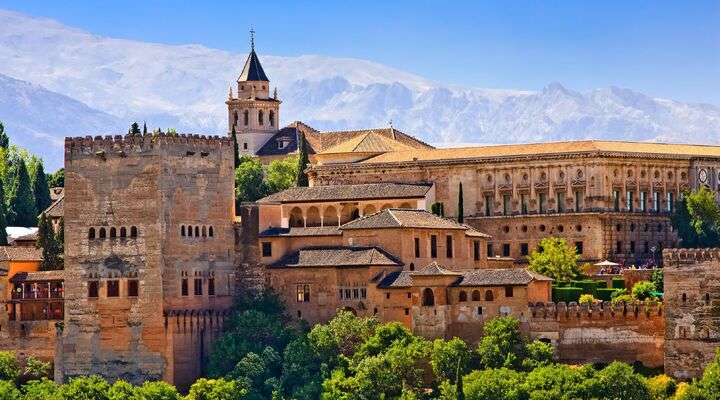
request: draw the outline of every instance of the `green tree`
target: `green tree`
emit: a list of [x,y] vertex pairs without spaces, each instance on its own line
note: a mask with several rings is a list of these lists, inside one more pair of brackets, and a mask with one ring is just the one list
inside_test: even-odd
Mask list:
[[51,368],[50,363],[42,361],[35,357],[29,356],[26,360],[22,375],[23,381],[27,382],[28,381],[37,380],[50,377],[49,375]]
[[113,384],[108,390],[108,400],[136,400],[136,387],[126,381],[122,380],[116,380]]
[[297,175],[297,169],[298,165],[296,157],[289,157],[279,160],[274,160],[269,164],[265,173],[265,184],[269,194],[276,193],[294,186]]
[[530,399],[545,400],[569,400],[590,398],[588,395],[587,382],[594,374],[593,368],[576,368],[561,364],[540,366],[532,370],[527,374],[524,385],[525,391],[529,394]]
[[650,400],[650,394],[644,378],[634,372],[631,366],[620,362],[614,362],[595,374],[594,378],[590,380],[589,397],[604,400]]
[[48,185],[50,188],[57,187],[64,187],[64,168],[61,168],[56,171],[47,175],[47,181]]
[[297,187],[307,187],[309,184],[308,177],[305,171],[309,163],[309,159],[306,140],[304,133],[299,132],[297,137],[298,145],[298,162],[296,184]]
[[130,127],[128,131],[128,135],[140,135],[141,133],[139,125],[137,122],[133,122]]
[[575,247],[570,245],[563,239],[555,237],[546,237],[541,240],[539,244],[539,250],[535,250],[528,256],[529,268],[532,271],[549,277],[559,281],[571,280],[579,275],[579,270],[577,265],[578,257],[577,251]]
[[149,132],[147,130],[147,126],[146,122],[144,122],[143,127],[143,132],[142,130],[143,135],[145,135]]
[[[56,399],[56,394],[58,390],[58,385],[46,378],[41,378],[43,379],[30,381],[22,386],[23,395],[22,400],[47,400]],[[112,398],[109,400],[126,400],[124,399],[118,399]]]
[[9,138],[6,132],[3,124],[1,120],[0,122],[0,148],[5,149],[9,148]]
[[282,362],[280,354],[273,348],[268,346],[259,354],[252,352],[246,354],[226,377],[238,382],[248,390],[248,400],[261,400],[271,398],[273,392],[280,390],[280,382],[279,377],[281,372]]
[[632,296],[634,299],[642,301],[654,297],[652,293],[656,291],[656,288],[654,283],[650,281],[639,281],[633,286],[632,291]]
[[191,386],[188,394],[184,400],[237,400],[246,399],[249,391],[236,381],[223,379],[210,379],[200,378]]
[[661,268],[656,268],[655,270],[654,268],[651,278],[651,280],[655,286],[656,290],[662,292],[664,291],[664,276],[663,269]]
[[520,400],[527,399],[527,394],[524,388],[524,374],[505,368],[500,369],[488,369],[480,371],[475,371],[464,377],[464,381],[463,385],[466,400]]
[[543,342],[539,340],[535,340],[525,344],[524,347],[522,365],[523,369],[527,371],[531,371],[539,367],[548,365],[552,363],[554,355],[554,350],[551,344]]
[[242,156],[240,165],[235,172],[235,183],[236,199],[237,203],[255,201],[267,195],[267,188],[264,179],[264,173],[262,165],[258,159],[248,156]]
[[283,360],[281,380],[281,385],[285,394],[292,399],[315,399],[320,398],[321,386],[324,375],[329,375],[326,364],[322,363],[306,334],[289,343],[283,354]]
[[353,357],[356,360],[378,355],[384,353],[394,345],[398,345],[405,346],[417,339],[408,328],[398,322],[390,322],[378,325],[374,332],[359,346]]
[[15,381],[19,377],[21,369],[17,361],[16,356],[14,352],[6,351],[0,351],[0,380],[9,381]]
[[458,373],[461,377],[469,372],[471,363],[471,352],[466,342],[458,338],[454,338],[447,341],[440,339],[433,340],[433,345],[430,360],[433,371],[437,381],[440,382],[447,380],[457,382]]
[[672,218],[672,222],[681,240],[681,247],[715,247],[720,246],[720,207],[715,199],[715,194],[710,190],[703,186],[698,190],[692,192],[686,193],[680,201]]
[[98,376],[91,376],[87,377],[80,377],[71,379],[69,383],[60,386],[56,393],[56,398],[59,400],[109,400],[108,394],[108,390],[110,386],[104,379]]
[[459,185],[458,206],[458,214],[457,218],[459,223],[463,223],[464,221],[464,214],[463,193],[463,189],[462,182],[460,182]]
[[9,202],[8,222],[12,226],[32,227],[36,225],[37,221],[37,210],[35,205],[35,201],[30,184],[30,180],[26,166],[23,159],[19,160],[18,168],[8,202]]
[[16,388],[14,382],[4,380],[0,380],[0,400],[21,400],[22,396],[21,392]]
[[59,242],[57,236],[54,231],[52,224],[43,212],[38,219],[38,237],[36,247],[42,249],[43,259],[41,263],[41,270],[47,271],[48,270],[62,269],[63,246]]
[[705,367],[702,378],[690,385],[681,398],[683,400],[701,400],[720,400],[720,349],[717,349],[714,360]]
[[241,162],[239,153],[239,149],[238,145],[237,136],[236,130],[234,124],[231,131],[231,135],[234,151],[234,168],[238,168]]
[[666,400],[673,399],[677,388],[677,382],[672,378],[664,374],[661,374],[647,379],[646,381],[648,389],[653,400]]
[[478,354],[480,363],[483,368],[514,368],[518,366],[521,360],[523,344],[519,329],[519,321],[513,317],[497,317],[491,319],[486,322],[483,328],[484,334],[476,350]]
[[318,325],[314,326],[308,336],[313,347],[316,351],[321,361],[325,363],[332,369],[338,364],[338,356],[352,357],[357,349],[373,334],[378,325],[378,321],[373,318],[359,318],[348,311],[340,311],[335,317],[326,324]]
[[6,214],[7,215],[5,204],[5,194],[3,181],[0,178],[0,245],[4,246],[8,244],[6,228],[7,226]]
[[34,177],[32,181],[36,207],[37,212],[41,212],[47,209],[51,203],[49,188],[42,162],[39,162],[34,171]]
[[135,388],[135,397],[139,400],[181,400],[182,396],[177,391],[175,387],[163,381],[156,381],[152,382],[146,382],[141,386]]

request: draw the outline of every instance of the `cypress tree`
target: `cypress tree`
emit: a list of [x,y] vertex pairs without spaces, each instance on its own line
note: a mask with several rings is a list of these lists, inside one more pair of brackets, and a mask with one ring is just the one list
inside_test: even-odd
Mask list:
[[6,133],[4,127],[3,123],[0,120],[0,147],[4,149],[7,149],[9,145],[9,138]]
[[463,193],[463,189],[462,182],[460,182],[459,185],[458,206],[458,214],[457,218],[459,223],[463,223],[464,221],[464,214]]
[[137,122],[133,122],[130,127],[128,131],[128,134],[131,135],[138,135],[141,133],[139,125]]
[[234,151],[234,166],[236,170],[239,166],[240,164],[239,147],[238,149],[237,135],[236,130],[234,125],[232,128],[231,135],[233,143]]
[[463,372],[461,368],[461,360],[462,356],[458,356],[458,365],[456,371],[456,392],[457,400],[465,400],[464,390],[463,385],[463,379],[462,374]]
[[304,170],[308,166],[309,162],[307,151],[307,147],[305,137],[303,133],[298,133],[298,149],[299,153],[298,158],[298,167],[296,183],[296,187],[307,187],[309,184],[307,175]]
[[50,270],[57,269],[60,265],[60,248],[51,222],[43,212],[38,219],[38,239],[36,245],[37,247],[42,249],[43,259],[41,265],[41,270]]
[[20,159],[18,162],[17,170],[15,174],[12,191],[8,201],[9,207],[9,216],[8,221],[11,226],[32,227],[37,223],[37,212],[34,198],[26,165],[24,160]]
[[37,212],[41,212],[48,208],[51,204],[51,201],[49,187],[42,163],[40,161],[35,169],[35,172],[33,182],[33,191],[35,198],[35,203]]
[[5,197],[3,183],[1,178],[0,181],[0,245],[8,245],[6,227],[7,227],[6,214],[5,204],[4,199]]

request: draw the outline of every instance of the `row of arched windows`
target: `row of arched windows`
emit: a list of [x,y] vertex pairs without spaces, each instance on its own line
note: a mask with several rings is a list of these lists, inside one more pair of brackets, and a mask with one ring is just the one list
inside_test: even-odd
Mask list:
[[[271,127],[275,127],[275,113],[273,109],[268,112],[268,122]],[[265,115],[263,110],[259,110],[257,116],[258,120],[258,124],[261,126],[265,125]],[[248,126],[250,117],[249,110],[245,110],[243,113],[243,122],[245,126]],[[238,125],[239,116],[236,110],[234,117],[234,125]]]
[[181,237],[214,237],[214,230],[212,226],[201,226],[181,225],[180,232]]
[[[481,301],[481,294],[479,290],[473,290],[471,294],[471,301]],[[484,301],[494,301],[494,296],[492,290],[485,290]],[[464,302],[468,301],[468,295],[466,291],[460,291],[458,299],[459,302]]]
[[112,239],[117,238],[128,238],[126,237],[134,238],[138,236],[138,228],[135,226],[131,226],[129,229],[129,236],[128,233],[128,228],[123,226],[119,228],[113,227],[108,228],[104,227],[97,228],[93,227],[89,228],[88,235],[88,239],[104,239],[108,238]]

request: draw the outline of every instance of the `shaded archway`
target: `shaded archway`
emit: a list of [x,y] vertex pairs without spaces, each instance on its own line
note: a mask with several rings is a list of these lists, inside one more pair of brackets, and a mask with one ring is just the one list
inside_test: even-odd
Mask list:
[[434,294],[431,288],[425,288],[422,293],[422,306],[434,306]]
[[334,206],[330,206],[326,208],[325,209],[323,213],[323,226],[338,226],[338,217],[337,210]]
[[485,301],[492,301],[494,300],[494,296],[492,291],[491,290],[487,290],[485,293]]
[[341,213],[341,224],[343,224],[358,218],[359,216],[359,212],[358,208],[354,205],[347,205],[347,204],[343,206]]
[[390,209],[388,208],[393,208],[393,206],[394,205],[387,203],[383,205],[382,204],[381,210]]
[[363,215],[368,215],[372,214],[376,212],[376,209],[374,205],[368,205],[364,207],[363,211]]
[[294,207],[290,212],[289,221],[289,226],[292,227],[304,227],[304,223],[302,210],[298,207]]
[[318,208],[313,206],[306,210],[305,226],[310,227],[316,227],[321,226],[320,212]]
[[407,209],[411,209],[413,208],[410,203],[406,202],[404,202],[398,207],[400,208]]
[[478,290],[474,290],[472,293],[472,301],[479,301],[481,300],[481,296],[479,291]]

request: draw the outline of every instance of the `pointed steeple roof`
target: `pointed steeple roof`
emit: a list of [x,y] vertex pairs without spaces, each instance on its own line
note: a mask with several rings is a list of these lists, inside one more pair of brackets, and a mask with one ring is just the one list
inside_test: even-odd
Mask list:
[[238,82],[247,81],[263,81],[270,82],[264,71],[261,65],[258,57],[255,51],[254,38],[254,30],[251,28],[251,51],[247,58],[242,71],[238,79]]

